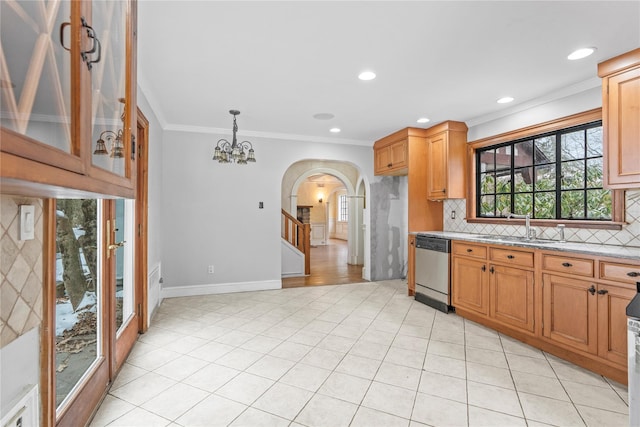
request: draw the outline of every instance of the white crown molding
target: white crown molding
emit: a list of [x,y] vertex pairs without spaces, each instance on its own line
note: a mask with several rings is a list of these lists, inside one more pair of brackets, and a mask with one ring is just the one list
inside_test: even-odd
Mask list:
[[270,280],[268,281],[238,282],[234,283],[209,284],[185,286],[163,287],[161,291],[162,299],[167,298],[218,294],[253,291],[270,290],[281,289],[282,285],[281,280]]
[[528,101],[523,102],[512,107],[485,115],[480,116],[467,120],[466,123],[469,128],[517,113],[564,98],[601,86],[602,80],[598,76],[590,79],[580,82],[546,94]]
[[[268,132],[242,130],[237,133],[238,137],[250,138],[254,137],[284,140],[300,141],[326,143],[354,145],[365,146],[369,147],[373,146],[373,141],[337,138],[324,137]],[[217,128],[201,126],[194,126],[169,124],[163,129],[167,131],[174,131],[194,133],[200,133],[226,135],[230,135],[230,128]]]

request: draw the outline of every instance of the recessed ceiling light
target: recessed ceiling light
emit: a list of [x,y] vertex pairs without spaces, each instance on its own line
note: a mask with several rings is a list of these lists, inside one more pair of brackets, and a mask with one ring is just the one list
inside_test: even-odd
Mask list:
[[503,97],[497,100],[497,103],[502,104],[509,103],[513,101],[515,99],[512,97],[506,96],[508,97]]
[[318,120],[329,120],[335,117],[334,114],[328,113],[316,113],[318,114],[314,114],[313,117],[314,118]]
[[424,117],[417,119],[417,123],[427,123],[431,120],[428,118]]
[[370,71],[363,71],[365,72],[361,72],[358,77],[360,80],[367,81],[372,80],[376,78],[376,74],[374,72]]
[[338,133],[342,131],[341,130],[340,128],[332,128],[331,127],[330,132],[334,133]]
[[572,60],[576,60],[584,58],[589,56],[595,52],[596,48],[592,47],[588,47],[586,48],[581,48],[576,50],[567,56],[567,59]]

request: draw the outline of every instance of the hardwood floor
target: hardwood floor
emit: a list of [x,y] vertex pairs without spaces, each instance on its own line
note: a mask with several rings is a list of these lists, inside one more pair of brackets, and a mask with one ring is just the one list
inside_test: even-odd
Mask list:
[[342,284],[366,282],[362,277],[362,265],[351,265],[347,264],[348,256],[348,247],[346,241],[335,239],[330,239],[328,245],[324,245],[311,248],[311,273],[309,276],[285,278],[282,279],[282,287],[286,288],[310,286]]

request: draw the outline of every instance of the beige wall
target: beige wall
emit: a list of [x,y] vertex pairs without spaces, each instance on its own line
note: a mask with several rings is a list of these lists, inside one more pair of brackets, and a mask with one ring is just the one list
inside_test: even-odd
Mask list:
[[[0,200],[0,224],[2,234],[0,240],[1,253],[0,262],[0,273],[1,277],[0,290],[0,348],[2,348],[30,330],[40,325],[42,320],[43,268],[43,223],[42,200],[15,196],[1,195]],[[18,206],[24,204],[35,205],[35,240],[19,241],[19,221]]]

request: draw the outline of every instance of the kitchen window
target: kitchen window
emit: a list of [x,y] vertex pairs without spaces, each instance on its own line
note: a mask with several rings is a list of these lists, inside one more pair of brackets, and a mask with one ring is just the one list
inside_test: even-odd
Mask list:
[[620,229],[624,220],[624,192],[620,190],[608,190],[603,187],[603,134],[601,108],[475,141],[470,144],[473,149],[470,159],[471,188],[467,216],[469,222],[506,223],[509,212],[520,215],[528,214],[541,225],[570,222],[575,227]]
[[526,138],[477,150],[476,157],[477,212],[479,217],[507,217],[508,213],[523,214],[530,213],[532,218],[539,219],[585,220],[610,221],[612,217],[612,192],[603,188],[603,144],[602,121]]

